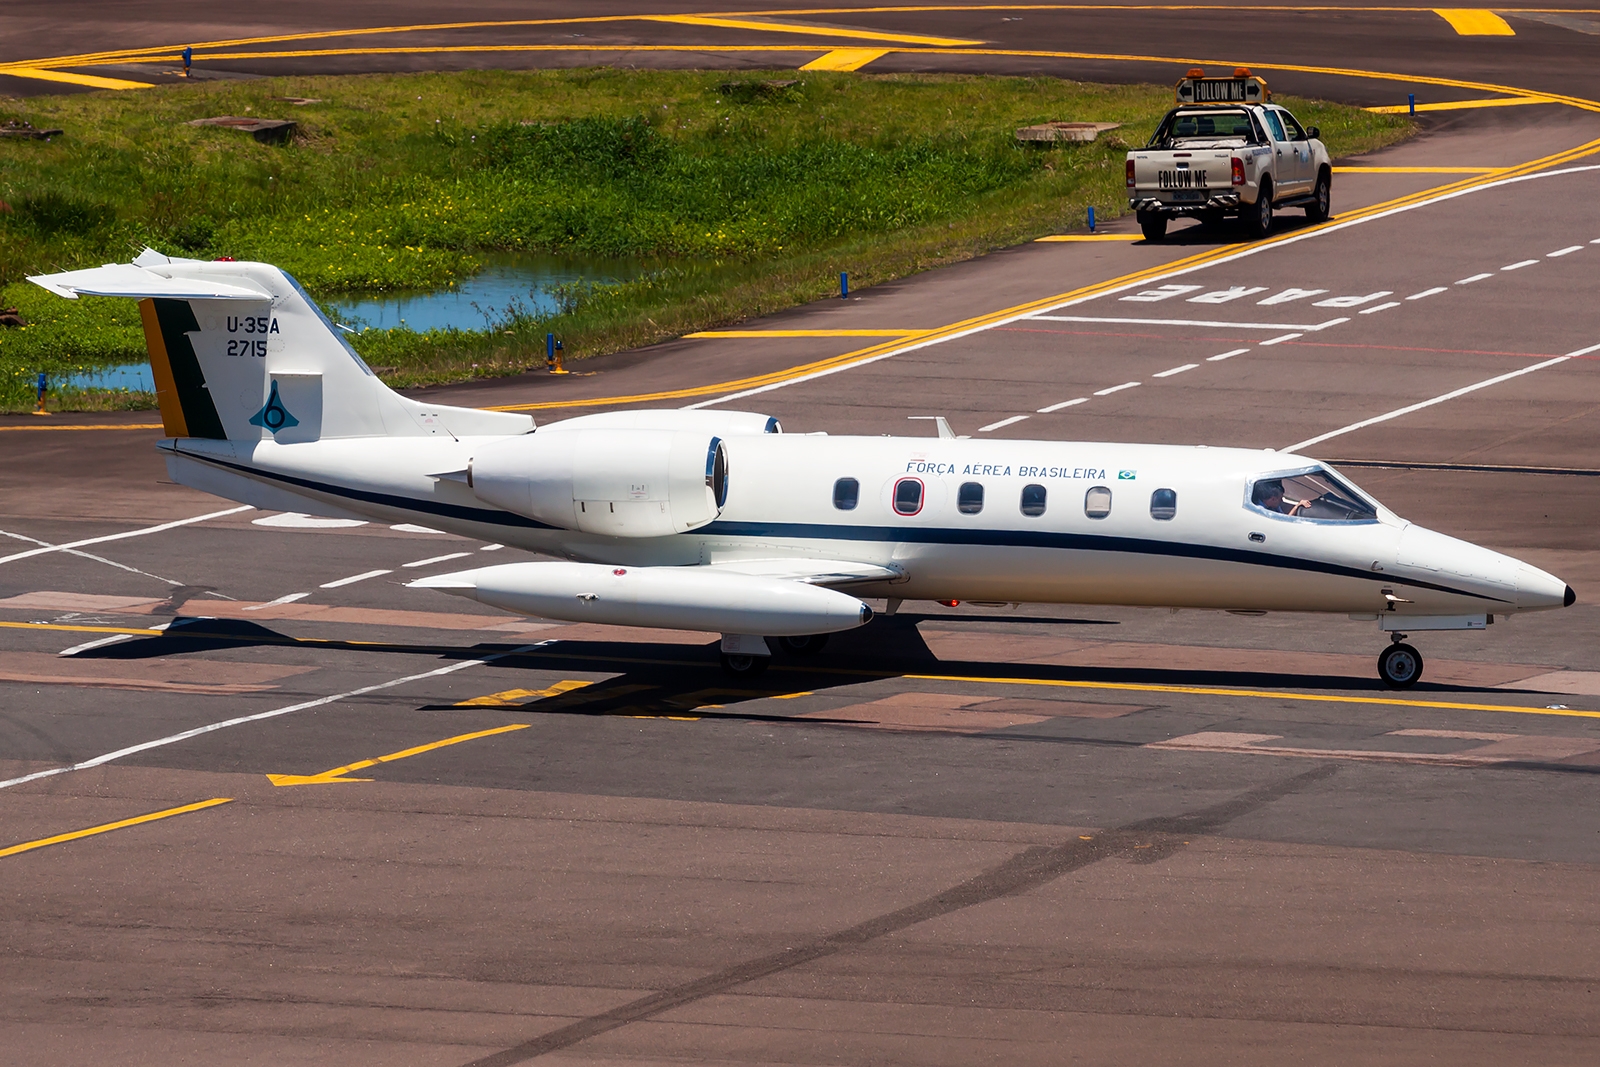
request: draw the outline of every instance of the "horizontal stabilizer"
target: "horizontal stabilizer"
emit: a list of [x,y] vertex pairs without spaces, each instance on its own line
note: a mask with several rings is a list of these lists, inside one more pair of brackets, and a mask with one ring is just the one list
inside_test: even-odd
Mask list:
[[135,264],[109,264],[99,267],[40,276],[29,276],[28,280],[62,297],[75,300],[81,295],[109,296],[135,298],[207,299],[265,301],[272,299],[269,293],[242,285],[226,283],[210,278],[171,277]]

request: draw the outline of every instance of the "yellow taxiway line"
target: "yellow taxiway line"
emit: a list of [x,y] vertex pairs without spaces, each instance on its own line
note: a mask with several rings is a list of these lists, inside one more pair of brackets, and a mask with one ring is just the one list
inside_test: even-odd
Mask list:
[[50,846],[144,824],[215,807],[232,802],[234,798],[213,798],[202,801],[100,825],[19,844],[0,849],[0,858],[7,857]]
[[45,424],[0,426],[0,432],[35,431],[106,431],[129,430],[159,430],[164,428],[162,424]]
[[708,338],[808,338],[831,337],[892,337],[896,338],[920,335],[931,331],[924,329],[838,329],[834,330],[725,330],[703,331],[687,334],[685,338],[699,339]]
[[[1519,97],[1503,97],[1458,101],[1419,103],[1413,107],[1416,112],[1446,111],[1555,103],[1556,101],[1540,97],[1523,96]],[[1382,114],[1404,114],[1414,109],[1408,104],[1369,107],[1363,110],[1368,112]]]
[[897,43],[918,44],[940,47],[955,47],[976,45],[984,42],[975,40],[831,27],[764,22],[753,18],[690,14],[634,16],[647,21],[688,25],[795,34]]
[[1337,174],[1474,174],[1483,175],[1500,173],[1503,168],[1493,167],[1460,167],[1440,166],[1436,167],[1420,166],[1333,166],[1332,171]]
[[1565,708],[1552,708],[1450,701],[1433,701],[1388,697],[1318,694],[1148,683],[1126,683],[930,674],[905,674],[904,679],[999,685],[1020,685],[1041,687],[1236,697],[1240,698],[1390,706],[1446,710],[1466,710],[1499,713],[1600,719],[1600,711]]
[[359,761],[312,775],[297,775],[267,774],[268,779],[275,786],[280,787],[319,784],[333,784],[371,781],[371,779],[345,777],[349,774],[384,763],[396,761],[473,740],[529,728],[530,723],[517,723],[454,736],[374,758]]

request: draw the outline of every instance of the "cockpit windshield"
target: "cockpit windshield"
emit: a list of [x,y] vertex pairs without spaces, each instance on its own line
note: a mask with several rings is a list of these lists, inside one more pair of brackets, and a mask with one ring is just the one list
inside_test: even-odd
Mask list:
[[1148,145],[1151,149],[1242,146],[1260,140],[1256,127],[1249,114],[1243,110],[1219,110],[1187,111],[1179,109],[1172,112],[1165,118]]
[[1371,522],[1377,519],[1376,509],[1366,498],[1324,468],[1316,468],[1305,471],[1271,475],[1257,479],[1252,485],[1249,498],[1252,506],[1265,512],[1305,519],[1339,522]]

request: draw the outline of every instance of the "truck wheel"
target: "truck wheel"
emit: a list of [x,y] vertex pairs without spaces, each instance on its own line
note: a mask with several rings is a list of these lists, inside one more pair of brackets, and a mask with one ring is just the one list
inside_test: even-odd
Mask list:
[[1253,238],[1260,239],[1269,235],[1273,223],[1272,186],[1270,180],[1264,178],[1261,183],[1255,205],[1246,208],[1242,215],[1248,235]]
[[1165,215],[1155,212],[1147,212],[1139,215],[1138,219],[1144,239],[1149,242],[1159,242],[1165,237],[1167,222]]
[[1321,168],[1313,193],[1313,201],[1305,207],[1306,218],[1313,223],[1325,222],[1331,216],[1331,172],[1326,168]]

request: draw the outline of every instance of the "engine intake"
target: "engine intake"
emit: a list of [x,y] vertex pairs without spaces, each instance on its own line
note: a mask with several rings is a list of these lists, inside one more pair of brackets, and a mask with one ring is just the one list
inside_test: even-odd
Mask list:
[[619,429],[575,429],[557,433],[538,432],[493,443],[475,455],[468,466],[468,484],[480,500],[557,527],[593,534],[622,537],[656,537],[684,533],[715,520],[727,498],[728,464],[722,439],[704,432]]

